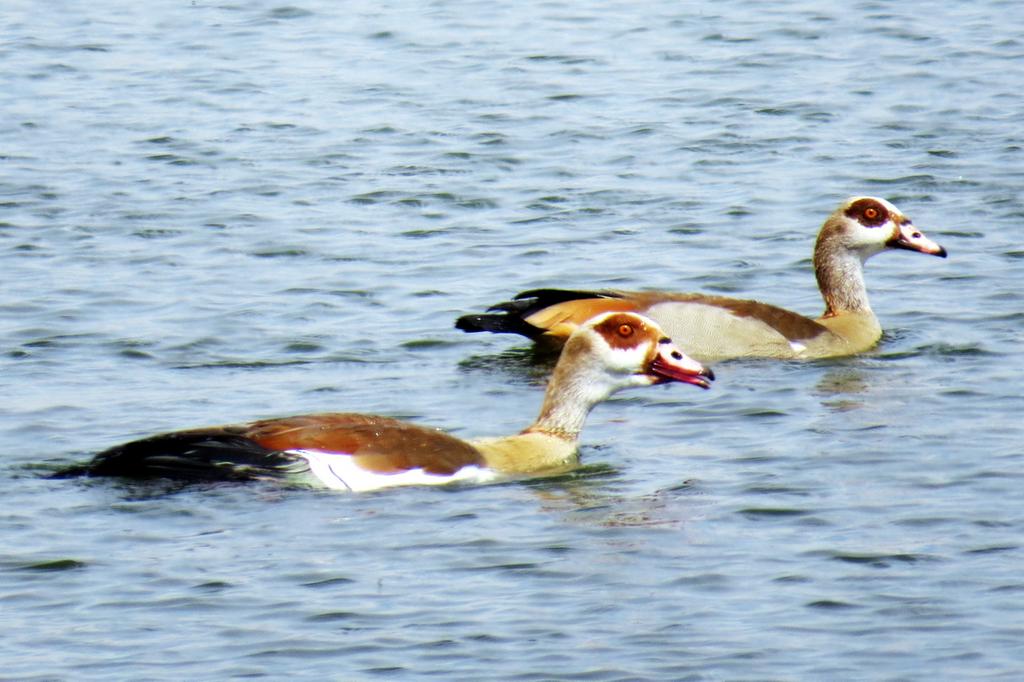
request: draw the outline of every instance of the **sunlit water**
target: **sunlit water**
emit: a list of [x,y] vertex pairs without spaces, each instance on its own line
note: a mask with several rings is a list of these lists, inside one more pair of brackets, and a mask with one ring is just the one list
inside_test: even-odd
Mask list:
[[[3,381],[0,487],[0,675],[13,679],[437,679],[442,680],[1019,679],[1024,672],[1024,460],[1021,383],[1024,144],[1024,10],[1019,2],[374,3],[11,3],[0,13],[0,370]],[[464,436],[511,433],[533,419],[548,368],[517,338],[459,334],[451,321],[532,286],[673,288],[755,297],[815,315],[821,309],[808,258],[817,226],[844,196],[865,193],[889,197],[951,253],[947,261],[908,253],[884,254],[868,264],[868,287],[887,336],[865,356],[818,363],[726,362],[711,392],[675,385],[634,391],[597,408],[584,434],[584,469],[561,479],[475,488],[409,489],[355,496],[258,484],[188,487],[45,479],[46,473],[120,441],[163,430],[322,410],[371,411],[447,427]]]

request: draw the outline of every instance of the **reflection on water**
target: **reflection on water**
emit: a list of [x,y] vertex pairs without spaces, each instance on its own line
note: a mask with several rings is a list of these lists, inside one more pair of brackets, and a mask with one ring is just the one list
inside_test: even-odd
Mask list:
[[869,382],[862,372],[854,368],[837,368],[826,370],[822,375],[815,387],[815,394],[822,397],[822,405],[836,412],[843,412],[857,409],[863,407],[867,396],[861,396],[869,391]]
[[570,474],[551,479],[533,481],[526,484],[536,495],[543,511],[558,514],[569,523],[600,527],[639,527],[679,529],[691,519],[699,515],[696,510],[702,505],[693,506],[694,496],[703,493],[695,481],[685,481],[671,487],[648,493],[634,494],[616,489],[615,480],[622,475],[619,469],[608,464],[585,464]]
[[558,359],[558,354],[539,352],[529,345],[520,342],[516,347],[487,354],[471,354],[458,362],[458,368],[469,375],[479,374],[478,381],[495,381],[538,386],[545,386]]

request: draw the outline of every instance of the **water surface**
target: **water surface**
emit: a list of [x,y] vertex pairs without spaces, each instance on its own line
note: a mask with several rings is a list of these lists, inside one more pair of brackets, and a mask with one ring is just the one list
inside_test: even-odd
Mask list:
[[[1018,679],[1024,667],[1021,383],[1024,57],[1019,2],[987,2],[527,3],[65,3],[49,11],[15,0],[0,19],[0,373],[6,390],[0,415],[1,662],[15,679],[441,679],[445,680]],[[720,362],[711,392],[672,385],[630,392],[596,409],[584,434],[584,468],[573,477],[479,488],[411,489],[356,496],[259,484],[190,487],[44,479],[47,472],[123,440],[163,430],[323,410],[378,412],[445,427],[466,436],[512,433],[533,419],[548,368],[519,339],[463,335],[450,327],[454,318],[535,286],[670,288],[755,297],[814,315],[822,308],[809,267],[815,229],[843,197],[870,193],[890,198],[951,253],[947,261],[901,252],[870,261],[867,284],[886,334],[878,349],[859,357],[810,363]]]

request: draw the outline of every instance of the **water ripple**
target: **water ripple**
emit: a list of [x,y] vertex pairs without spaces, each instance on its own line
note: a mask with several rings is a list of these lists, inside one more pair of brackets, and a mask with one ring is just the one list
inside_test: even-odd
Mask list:
[[[1021,668],[1021,472],[1021,179],[1021,43],[1013,3],[725,3],[690,12],[673,3],[468,3],[420,6],[323,3],[65,4],[55,13],[15,0],[6,9],[0,73],[0,256],[3,274],[0,366],[9,403],[0,413],[7,476],[0,476],[0,533],[11,553],[0,571],[5,675],[19,679],[303,677],[498,680],[777,679],[934,679],[1013,678]],[[48,473],[118,442],[163,430],[330,409],[402,416],[470,437],[519,432],[535,415],[554,360],[518,338],[459,334],[452,320],[537,286],[701,290],[757,298],[814,316],[822,310],[809,257],[817,226],[845,195],[883,193],[950,250],[946,261],[905,253],[879,256],[866,266],[872,304],[886,332],[878,348],[860,356],[810,363],[722,362],[712,392],[665,385],[627,393],[595,408],[584,432],[581,469],[552,479],[350,496],[298,487],[49,479]]]

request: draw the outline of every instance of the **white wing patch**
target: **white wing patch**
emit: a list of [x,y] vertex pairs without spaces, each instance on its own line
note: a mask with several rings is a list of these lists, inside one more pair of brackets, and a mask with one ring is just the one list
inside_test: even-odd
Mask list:
[[475,466],[464,467],[450,475],[442,475],[430,474],[419,468],[392,474],[386,474],[369,471],[358,466],[348,454],[310,450],[289,450],[288,452],[302,457],[309,462],[310,469],[316,479],[331,489],[353,492],[363,492],[401,486],[424,485],[443,485],[456,482],[486,483],[495,480],[499,476],[492,470]]

